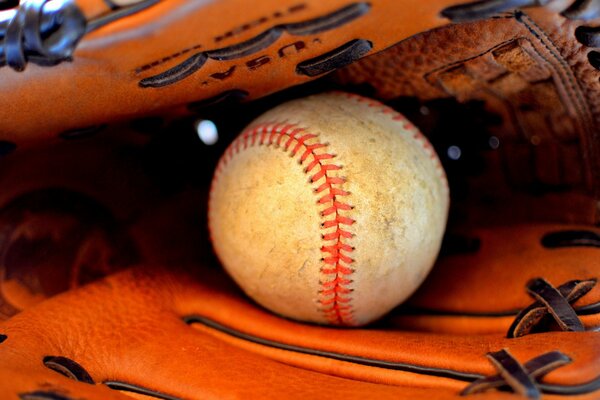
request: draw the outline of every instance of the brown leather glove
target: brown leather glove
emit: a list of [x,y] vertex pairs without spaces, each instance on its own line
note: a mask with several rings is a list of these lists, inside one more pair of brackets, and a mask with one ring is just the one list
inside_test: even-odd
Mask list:
[[459,0],[416,2],[382,0],[368,2],[328,1],[262,1],[250,8],[241,0],[227,0],[216,3],[149,0],[33,0],[15,9],[16,1],[4,1],[0,19],[1,52],[0,90],[0,158],[45,139],[53,142],[88,136],[115,120],[129,121],[153,115],[168,121],[185,114],[219,119],[226,125],[237,119],[241,128],[246,114],[256,115],[257,106],[231,101],[215,105],[219,100],[252,99],[321,77],[317,83],[278,98],[328,89],[337,86],[384,100],[407,115],[427,134],[441,154],[453,188],[453,198],[462,218],[481,226],[481,220],[552,221],[589,224],[600,223],[600,152],[597,137],[600,127],[600,52],[593,49],[599,46],[600,4],[596,1],[487,0],[471,3]]
[[[0,324],[0,397],[5,398],[40,399],[118,399],[135,392],[159,399],[192,399],[210,397],[369,397],[452,398],[484,391],[476,396],[498,400],[512,395],[494,389],[514,390],[528,397],[577,394],[582,398],[597,398],[600,352],[598,332],[556,332],[551,315],[570,316],[559,307],[572,301],[587,331],[598,326],[597,312],[581,315],[598,308],[598,290],[593,279],[598,276],[597,228],[549,225],[462,230],[462,236],[449,235],[441,258],[429,279],[411,301],[370,328],[345,330],[298,323],[271,314],[245,297],[199,245],[204,245],[201,198],[194,188],[164,193],[164,184],[144,167],[145,158],[152,164],[160,162],[152,153],[152,138],[120,129],[88,140],[62,144],[45,155],[33,150],[23,152],[27,157],[14,157],[3,182],[12,190],[4,194],[3,221],[14,221],[3,227],[13,241],[3,241],[3,301],[14,306],[11,318]],[[579,299],[571,298],[572,290],[555,297],[528,298],[524,285],[537,276],[557,286],[577,279],[584,282]],[[102,230],[97,217],[113,214],[109,238],[127,237],[128,248],[119,247],[95,234],[95,240],[68,241],[74,232]],[[38,303],[50,296],[132,263],[142,265]],[[41,187],[60,187],[81,201],[57,201],[68,197],[36,196]],[[101,249],[99,261],[111,260],[113,254],[137,255],[122,263],[92,263],[94,252],[81,252],[89,247]],[[18,287],[38,295],[33,301],[13,304]],[[520,338],[505,338],[510,323],[517,320],[529,329],[518,329]],[[53,291],[34,290],[31,281],[55,287]],[[70,253],[82,254],[76,263],[62,264]],[[107,204],[102,212],[87,209],[84,204]],[[100,190],[89,183],[89,176],[109,186]],[[53,180],[46,174],[59,166],[61,172]],[[107,168],[91,168],[104,158]],[[518,309],[534,309],[517,319]],[[45,253],[57,255],[40,263]],[[26,178],[18,185],[15,175]]]
[[[564,333],[556,332],[534,334],[518,339],[507,339],[498,334],[476,335],[454,335],[387,328],[347,329],[328,328],[293,322],[271,314],[252,303],[222,274],[198,268],[196,273],[143,266],[53,298],[19,314],[0,325],[3,341],[0,345],[0,392],[3,398],[40,399],[125,399],[127,393],[141,393],[157,399],[248,398],[366,398],[451,398],[509,384],[520,394],[535,398],[540,394],[575,395],[588,399],[597,398],[600,387],[600,337],[597,332]],[[492,391],[480,398],[502,399],[510,395]],[[495,366],[485,358],[491,357]]]
[[[598,235],[600,187],[598,140],[600,107],[598,57],[599,2],[485,1],[464,5],[462,1],[280,2],[262,1],[253,7],[235,0],[214,3],[174,1],[30,1],[0,17],[2,45],[0,143],[0,248],[2,252],[2,318],[12,317],[0,325],[0,397],[30,399],[129,398],[137,390],[139,398],[270,397],[369,397],[452,398],[485,390],[482,398],[514,398],[510,390],[532,398],[578,394],[580,399],[599,397],[598,348]],[[379,98],[408,115],[432,140],[448,173],[453,201],[450,230],[472,239],[451,241],[429,280],[410,302],[371,328],[342,330],[290,322],[264,311],[242,295],[214,265],[203,232],[203,195],[218,153],[250,118],[283,99],[337,86]],[[193,117],[214,119],[223,139],[213,148],[201,145],[191,128]],[[252,103],[209,105],[221,99],[255,98],[322,76],[314,83]],[[79,289],[45,299],[132,264],[141,265]],[[119,119],[124,126],[104,128]],[[152,114],[162,118],[137,119]]]
[[448,235],[440,259],[425,283],[403,308],[391,316],[395,325],[412,330],[466,334],[504,333],[509,337],[520,337],[536,331],[556,330],[575,331],[600,330],[600,286],[596,284],[600,273],[600,230],[595,227],[552,224],[530,225],[487,228],[463,229],[461,234],[453,233]]
[[[364,61],[340,74],[344,82],[372,86],[377,97],[415,96],[423,100],[454,97],[460,101],[487,100],[488,107],[503,115],[503,123],[519,134],[541,124],[558,135],[554,139],[572,139],[598,129],[600,78],[597,28],[600,7],[596,1],[551,2],[547,0],[486,0],[473,3],[463,0],[408,1],[378,0],[367,2],[342,0],[320,1],[262,0],[251,7],[243,0],[213,2],[174,0],[32,0],[15,9],[16,1],[2,1],[0,19],[0,89],[6,94],[0,103],[0,137],[3,154],[37,139],[68,135],[115,120],[127,120],[149,114],[199,111],[203,106],[226,99],[252,99],[309,81],[366,56]],[[548,119],[536,118],[539,110],[552,111]],[[588,151],[598,155],[595,144],[587,140]],[[535,141],[546,140],[546,133],[540,133]],[[515,11],[515,7],[534,7]]]

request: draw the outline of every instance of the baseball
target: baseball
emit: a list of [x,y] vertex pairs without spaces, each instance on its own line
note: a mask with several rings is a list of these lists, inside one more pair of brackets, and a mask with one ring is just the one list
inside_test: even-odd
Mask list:
[[415,127],[400,114],[381,103],[352,94],[331,92],[288,102],[267,112],[255,120],[232,142],[219,162],[212,183],[209,202],[209,227],[215,252],[226,270],[242,289],[258,303],[276,313],[289,318],[323,324],[358,326],[378,319],[411,295],[427,276],[438,254],[447,219],[449,195],[445,173],[430,143]]

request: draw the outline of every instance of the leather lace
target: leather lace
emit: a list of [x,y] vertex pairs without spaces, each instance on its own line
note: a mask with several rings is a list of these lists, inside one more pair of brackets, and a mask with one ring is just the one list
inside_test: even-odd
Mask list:
[[514,358],[505,348],[499,351],[488,353],[487,357],[499,373],[489,377],[485,377],[477,380],[468,385],[461,393],[463,396],[481,392],[494,388],[510,387],[516,393],[529,399],[539,399],[541,396],[541,391],[538,385],[538,381],[548,373],[558,368],[568,364],[572,361],[569,357],[558,351],[554,351],[543,354],[523,364]]
[[510,327],[507,334],[507,338],[514,338],[523,336],[534,332],[552,317],[562,331],[585,331],[584,327],[575,310],[572,304],[589,292],[596,285],[596,280],[592,279],[586,280],[576,280],[570,281],[556,288],[542,278],[535,278],[527,284],[527,291],[536,301],[532,304],[524,309],[519,313]]
[[7,65],[17,71],[23,71],[28,62],[46,66],[55,65],[63,61],[69,60],[77,44],[85,32],[86,28],[85,18],[73,0],[30,0],[13,9],[4,11],[0,15],[0,42],[2,46],[0,50],[0,65]]

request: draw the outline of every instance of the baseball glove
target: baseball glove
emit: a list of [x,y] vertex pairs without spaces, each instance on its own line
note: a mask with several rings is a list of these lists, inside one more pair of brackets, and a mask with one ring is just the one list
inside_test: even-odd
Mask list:
[[600,337],[597,332],[546,332],[509,340],[501,334],[459,335],[410,331],[389,326],[346,330],[308,325],[283,319],[260,308],[243,296],[222,273],[197,267],[194,275],[176,270],[143,266],[55,297],[17,315],[0,325],[3,341],[0,345],[0,374],[3,384],[0,392],[4,398],[39,399],[127,399],[131,393],[144,395],[138,398],[175,399],[227,398],[340,398],[454,398],[487,390],[486,394],[474,397],[500,399],[514,396],[494,390],[508,386],[523,396],[537,399],[542,391],[547,399],[577,394],[582,399],[597,398],[600,385]]
[[[595,280],[600,270],[598,229],[588,226],[549,224],[455,230],[447,236],[439,262],[427,281],[411,300],[369,328],[345,330],[304,324],[273,315],[247,298],[220,269],[207,247],[203,181],[174,187],[175,181],[163,179],[152,167],[172,160],[160,133],[153,137],[136,130],[120,127],[93,138],[45,147],[45,156],[38,149],[24,150],[22,156],[11,158],[2,183],[11,190],[3,193],[2,303],[5,321],[0,326],[0,393],[2,398],[41,399],[98,399],[125,398],[190,399],[211,397],[290,398],[357,397],[456,398],[461,394],[493,399],[512,398],[507,389],[531,398],[576,395],[580,398],[595,398],[600,388],[598,318],[598,288]],[[77,288],[104,275],[109,277]]]
[[[251,7],[243,1],[87,0],[0,1],[0,88],[0,186],[0,332],[0,397],[10,399],[160,399],[305,397],[456,398],[462,395],[494,399],[529,397],[595,399],[600,391],[600,256],[600,149],[600,52],[600,3],[596,1],[505,0],[463,1],[261,1]],[[452,201],[448,232],[434,271],[411,299],[369,328],[339,329],[299,323],[271,314],[244,296],[222,271],[210,251],[205,219],[207,190],[216,161],[232,138],[254,117],[283,100],[335,88],[377,98],[408,116],[433,143],[447,172]],[[210,147],[197,138],[197,121],[212,120],[219,129],[219,141]]]

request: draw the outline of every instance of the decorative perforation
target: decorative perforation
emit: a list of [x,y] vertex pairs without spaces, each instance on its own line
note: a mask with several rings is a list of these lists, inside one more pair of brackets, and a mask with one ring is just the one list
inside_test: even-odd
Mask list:
[[335,155],[327,151],[328,144],[320,142],[318,136],[295,124],[281,123],[264,123],[249,128],[236,138],[228,148],[218,164],[215,176],[215,181],[233,157],[241,151],[254,146],[271,146],[281,149],[292,157],[298,158],[299,163],[304,167],[303,172],[309,176],[309,181],[314,187],[314,191],[318,196],[317,204],[325,207],[321,212],[321,229],[326,230],[321,236],[323,244],[320,250],[322,254],[320,272],[328,278],[320,282],[321,287],[319,293],[320,310],[324,315],[329,323],[340,325],[354,325],[354,320],[351,295],[352,290],[349,286],[352,282],[351,275],[355,272],[351,265],[355,262],[350,255],[355,249],[346,242],[355,235],[350,228],[356,221],[348,216],[353,207],[343,199],[351,194],[342,188],[347,179],[337,176],[333,176],[332,171],[342,170],[342,166],[334,162]]

